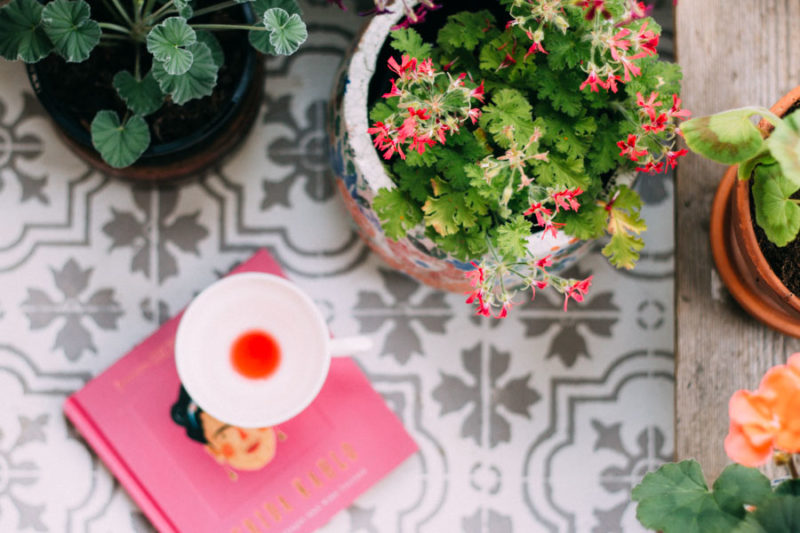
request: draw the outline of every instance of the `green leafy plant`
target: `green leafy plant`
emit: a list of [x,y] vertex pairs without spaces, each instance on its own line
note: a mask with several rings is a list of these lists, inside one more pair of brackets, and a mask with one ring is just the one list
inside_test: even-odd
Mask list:
[[603,252],[615,266],[632,269],[644,244],[640,234],[647,228],[639,213],[642,201],[634,191],[612,179],[617,171],[661,172],[673,167],[686,150],[675,150],[678,120],[689,116],[679,99],[680,68],[658,59],[656,49],[661,28],[645,13],[644,3],[632,0],[553,0],[546,2],[500,0],[506,11],[501,17],[488,10],[453,14],[439,31],[436,44],[424,42],[419,33],[406,27],[393,31],[391,45],[399,55],[390,59],[388,69],[396,76],[384,98],[371,107],[371,132],[397,188],[380,190],[374,205],[389,238],[400,239],[421,222],[427,235],[443,251],[462,261],[473,261],[477,270],[467,273],[475,289],[467,300],[478,305],[478,314],[505,317],[517,291],[506,284],[510,276],[517,276],[523,288],[556,287],[568,299],[582,300],[592,281],[564,279],[549,272],[551,257],[533,257],[527,245],[533,234],[563,231],[582,240],[610,235]]
[[[137,161],[151,143],[150,131],[145,118],[160,109],[166,98],[179,105],[211,94],[217,83],[218,72],[224,63],[222,47],[212,32],[231,30],[247,31],[250,44],[262,53],[285,55],[292,54],[306,39],[308,33],[296,0],[253,0],[252,5],[257,17],[256,24],[208,24],[197,22],[197,17],[232,7],[251,0],[229,0],[201,7],[195,5],[194,0],[129,0],[123,4],[120,0],[103,0],[110,20],[93,20],[90,5],[84,0],[53,0],[43,3],[33,0],[12,0],[0,9],[0,57],[34,63],[55,52],[67,62],[84,62],[97,46],[118,46],[126,42],[135,56],[135,71],[120,70],[113,78],[114,89],[128,109],[122,118],[113,110],[100,110],[91,123],[92,144],[111,167],[126,167]],[[143,54],[152,55],[150,72],[142,72]]]
[[[800,413],[800,352],[790,356],[786,364],[776,366],[766,372],[756,391],[741,390],[734,393],[729,402],[730,429],[724,444],[727,455],[737,464],[726,466],[709,491],[699,464],[692,460],[666,464],[645,476],[632,492],[632,499],[638,502],[636,516],[645,527],[665,533],[792,533],[800,531],[800,484],[795,458],[800,450],[800,434],[797,430]],[[756,468],[772,459],[779,466],[788,468],[789,479],[773,483]]]
[[[784,246],[796,239],[800,229],[800,198],[796,197],[800,187],[800,111],[795,111],[782,119],[765,108],[749,107],[696,118],[685,122],[680,126],[690,150],[712,160],[729,165],[738,164],[738,177],[742,180],[753,179],[752,192],[755,206],[756,222],[764,231],[768,239],[778,246]],[[774,128],[769,136],[764,138],[766,132],[750,121],[753,116],[760,116]]]
[[637,518],[645,527],[665,533],[794,533],[800,530],[800,480],[788,479],[772,488],[769,479],[756,469],[734,464],[727,466],[714,483],[711,491],[706,485],[700,465],[695,460],[663,465],[658,471],[648,474],[633,491],[632,496],[638,503]]

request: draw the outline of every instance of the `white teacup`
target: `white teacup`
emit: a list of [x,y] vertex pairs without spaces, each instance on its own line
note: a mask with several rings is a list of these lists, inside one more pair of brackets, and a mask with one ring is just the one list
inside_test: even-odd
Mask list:
[[[180,321],[175,342],[175,356],[178,375],[189,396],[208,414],[230,425],[248,428],[273,426],[294,417],[306,408],[318,394],[327,376],[332,356],[348,355],[371,347],[370,339],[363,337],[332,339],[321,313],[309,296],[292,283],[279,276],[255,272],[230,275],[209,286],[190,303]],[[234,368],[231,352],[234,344],[244,334],[255,331],[265,333],[276,341],[280,349],[280,363],[271,375],[258,378],[247,377]]]

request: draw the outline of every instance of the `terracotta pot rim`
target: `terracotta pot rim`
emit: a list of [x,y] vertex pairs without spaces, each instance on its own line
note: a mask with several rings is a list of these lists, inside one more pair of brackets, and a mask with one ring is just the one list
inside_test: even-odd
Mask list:
[[718,187],[712,204],[710,232],[712,253],[719,275],[733,297],[748,313],[766,325],[784,334],[800,338],[800,314],[795,313],[790,309],[780,310],[765,293],[759,291],[750,283],[746,281],[746,275],[737,264],[736,255],[742,253],[732,236],[728,234],[731,225],[732,205],[731,199],[737,179],[737,169],[733,165],[726,172]]

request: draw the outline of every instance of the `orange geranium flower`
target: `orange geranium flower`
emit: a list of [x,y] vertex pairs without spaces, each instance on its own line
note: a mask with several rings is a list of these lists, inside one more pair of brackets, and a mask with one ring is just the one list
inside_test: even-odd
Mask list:
[[724,444],[727,455],[734,461],[743,465],[752,467],[761,465],[768,462],[775,448],[790,453],[800,452],[800,353],[794,353],[789,359],[786,365],[779,365],[769,370],[764,376],[757,391],[740,390],[733,394],[729,403],[729,415],[730,421],[729,432]]

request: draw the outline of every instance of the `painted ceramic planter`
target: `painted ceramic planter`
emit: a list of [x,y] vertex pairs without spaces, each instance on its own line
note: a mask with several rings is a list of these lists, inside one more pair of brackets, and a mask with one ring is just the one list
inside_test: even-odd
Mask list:
[[[757,243],[750,207],[750,181],[737,181],[737,166],[732,166],[726,172],[717,190],[712,207],[710,233],[712,252],[720,276],[732,295],[747,312],[768,326],[785,334],[800,338],[800,298],[789,290],[772,270]],[[775,115],[783,116],[800,97],[800,87],[796,87],[770,109]]]
[[[402,239],[394,240],[387,237],[372,206],[376,195],[381,188],[395,188],[369,135],[368,103],[370,96],[370,85],[382,49],[391,29],[403,16],[397,9],[397,13],[374,17],[365,27],[351,51],[345,58],[335,82],[330,104],[328,129],[332,163],[338,189],[361,235],[375,253],[393,267],[432,287],[455,292],[467,292],[469,288],[464,273],[474,267],[468,262],[460,261],[439,249],[425,234],[425,227],[421,224],[414,228]],[[570,266],[590,248],[592,244],[559,232],[555,235],[532,234],[529,240],[529,249],[537,256],[553,255],[553,267],[549,270],[555,274]],[[631,174],[618,177],[617,182],[633,179]]]

